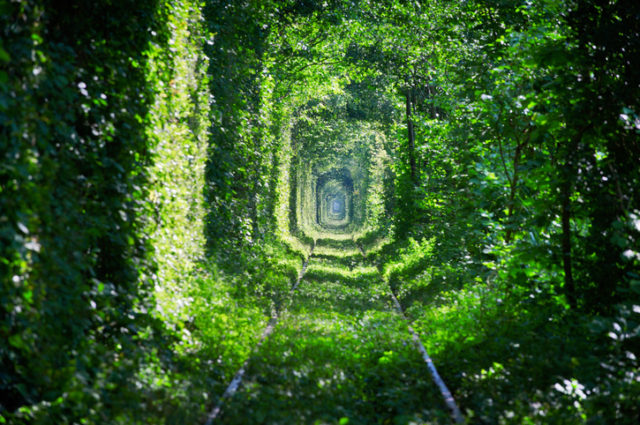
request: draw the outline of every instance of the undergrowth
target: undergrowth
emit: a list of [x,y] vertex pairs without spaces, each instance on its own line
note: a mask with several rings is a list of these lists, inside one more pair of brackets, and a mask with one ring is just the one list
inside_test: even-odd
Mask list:
[[[537,273],[533,279],[524,274],[512,275],[504,261],[515,256],[499,257],[473,279],[466,271],[452,269],[450,264],[438,263],[432,254],[434,239],[419,243],[411,240],[405,248],[385,257],[384,274],[391,282],[406,313],[445,380],[471,423],[496,424],[550,423],[575,424],[604,424],[615,418],[616,423],[631,424],[636,422],[639,414],[637,402],[640,392],[640,376],[636,354],[640,340],[640,307],[631,303],[617,306],[615,315],[608,317],[594,317],[568,309],[565,299],[554,291],[555,284],[551,276]],[[445,275],[468,276],[462,284],[456,279],[446,280]]]

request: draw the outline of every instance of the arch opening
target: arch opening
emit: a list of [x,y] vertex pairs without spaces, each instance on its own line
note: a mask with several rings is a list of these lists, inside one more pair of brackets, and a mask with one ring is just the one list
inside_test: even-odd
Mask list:
[[342,230],[349,226],[353,219],[353,181],[349,169],[345,168],[334,169],[319,176],[316,182],[316,223],[322,228],[329,231]]

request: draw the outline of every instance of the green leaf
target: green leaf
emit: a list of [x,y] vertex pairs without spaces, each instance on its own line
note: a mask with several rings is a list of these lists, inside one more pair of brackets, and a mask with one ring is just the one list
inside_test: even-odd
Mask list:
[[9,63],[11,59],[11,58],[8,52],[4,49],[2,45],[0,45],[0,62]]
[[15,334],[10,336],[8,340],[9,340],[10,345],[11,345],[19,349],[26,349],[27,347],[22,338],[20,334]]

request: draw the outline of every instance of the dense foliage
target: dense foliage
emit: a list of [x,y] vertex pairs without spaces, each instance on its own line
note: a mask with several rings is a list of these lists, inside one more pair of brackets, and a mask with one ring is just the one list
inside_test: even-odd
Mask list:
[[[247,385],[224,405],[222,420],[231,423],[448,423],[448,417],[388,296],[394,293],[470,423],[636,424],[640,421],[640,4],[636,1],[408,0],[167,0],[64,2],[49,0],[0,1],[0,423],[199,423],[217,403],[240,364],[251,357]],[[280,314],[283,322],[270,339],[254,350],[270,318]],[[308,260],[309,266],[296,294],[290,291]]]
[[144,200],[147,194],[149,147],[144,134],[152,91],[146,84],[144,53],[154,33],[165,26],[165,17],[158,13],[155,1],[85,4],[68,9],[53,1],[2,2],[2,74],[1,97],[2,160],[1,235],[2,316],[1,381],[2,414],[15,418],[42,418],[53,422],[85,416],[99,422],[105,405],[114,419],[137,404],[136,374],[155,343],[155,329],[159,326],[149,314],[154,270],[145,228]]

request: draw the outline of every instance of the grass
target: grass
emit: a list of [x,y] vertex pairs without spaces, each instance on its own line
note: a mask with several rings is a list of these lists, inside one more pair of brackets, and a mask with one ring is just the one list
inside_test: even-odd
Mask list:
[[373,424],[448,423],[449,417],[437,392],[430,380],[427,368],[411,341],[405,322],[393,309],[387,287],[376,268],[365,264],[363,257],[350,269],[341,262],[346,258],[359,258],[347,255],[332,257],[325,253],[321,258],[311,257],[307,272],[274,334],[267,340],[250,364],[246,380],[238,393],[225,406],[221,423],[230,424],[268,423],[273,424]]

